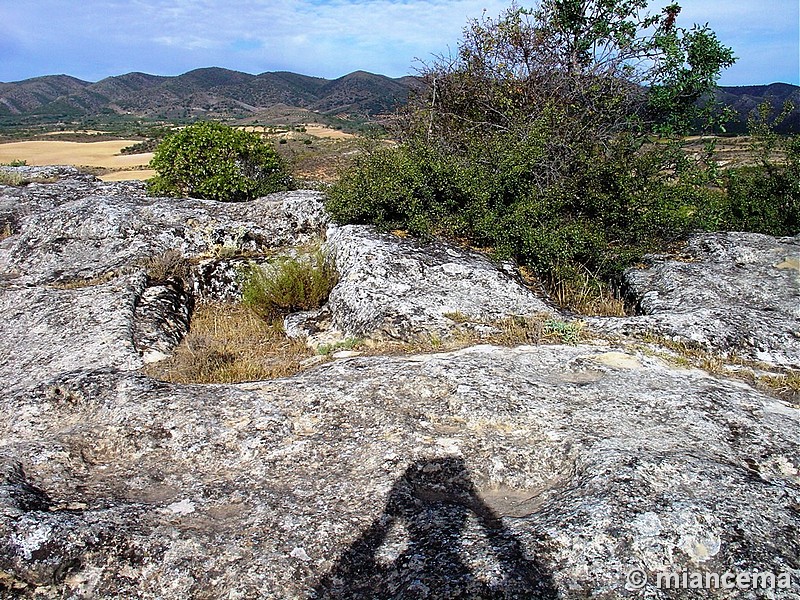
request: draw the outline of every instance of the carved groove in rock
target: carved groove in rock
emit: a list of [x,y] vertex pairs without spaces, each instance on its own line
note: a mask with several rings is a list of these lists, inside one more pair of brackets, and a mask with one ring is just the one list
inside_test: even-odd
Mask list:
[[154,362],[168,357],[174,348],[178,345],[189,330],[193,302],[193,298],[180,280],[174,280],[164,284],[150,286],[145,289],[137,302],[133,319],[133,339],[136,349],[143,357],[145,363]]

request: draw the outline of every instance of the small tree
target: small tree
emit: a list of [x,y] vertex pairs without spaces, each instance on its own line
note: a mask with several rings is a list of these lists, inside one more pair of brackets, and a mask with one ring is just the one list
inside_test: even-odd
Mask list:
[[541,165],[551,174],[558,173],[579,146],[585,148],[597,143],[605,145],[622,135],[680,134],[703,118],[708,126],[712,113],[707,101],[722,70],[735,62],[731,49],[723,46],[707,26],[696,26],[688,30],[675,25],[681,7],[673,3],[654,16],[646,12],[647,0],[543,0],[535,10],[512,5],[499,19],[485,17],[468,23],[456,57],[442,57],[421,69],[426,91],[410,104],[400,131],[406,141],[423,138],[445,144],[450,152],[471,144],[476,135],[483,140],[497,133],[526,142],[535,136],[548,138]]
[[189,126],[165,138],[156,149],[150,165],[158,174],[148,182],[148,190],[150,194],[180,197],[189,196],[222,201],[243,201],[288,188],[290,179],[280,158],[272,147],[258,135],[214,122],[201,122]]
[[734,61],[733,52],[721,44],[706,25],[683,29],[675,23],[681,7],[673,3],[653,15],[646,12],[647,0],[542,0],[532,9],[512,5],[497,20],[486,16],[468,23],[456,54],[438,58],[422,69],[423,89],[397,118],[398,147],[357,158],[354,168],[329,190],[327,206],[334,218],[350,222],[373,222],[383,227],[457,236],[529,265],[551,284],[584,272],[609,279],[644,251],[688,232],[708,190],[674,175],[686,165],[686,155],[670,144],[646,144],[656,136],[677,135],[710,113],[701,102],[713,89],[720,72]]

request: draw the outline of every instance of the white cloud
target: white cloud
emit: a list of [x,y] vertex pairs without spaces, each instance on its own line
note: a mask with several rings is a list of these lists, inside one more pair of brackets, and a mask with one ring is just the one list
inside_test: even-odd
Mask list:
[[[468,19],[480,17],[484,9],[490,17],[500,14],[511,0],[242,0],[235,3],[219,0],[84,0],[78,4],[59,0],[34,0],[24,3],[6,3],[0,9],[0,34],[6,40],[17,40],[0,65],[0,80],[66,71],[89,80],[133,70],[172,75],[203,66],[220,66],[255,73],[271,70],[290,70],[327,77],[339,76],[360,68],[399,77],[413,71],[415,57],[425,60],[456,46]],[[733,46],[741,62],[729,72],[749,83],[762,83],[781,78],[797,83],[797,0],[727,0],[683,0],[682,22],[708,22],[725,44]],[[794,75],[784,75],[794,67]]]

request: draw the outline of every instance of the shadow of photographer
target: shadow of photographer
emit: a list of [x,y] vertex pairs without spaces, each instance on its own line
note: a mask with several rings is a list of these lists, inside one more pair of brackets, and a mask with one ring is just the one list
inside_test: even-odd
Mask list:
[[393,486],[383,513],[348,549],[314,589],[314,598],[389,599],[414,598],[519,598],[548,600],[558,598],[550,573],[536,560],[527,558],[519,542],[503,524],[501,519],[479,496],[462,459],[449,457],[418,461],[411,465]]

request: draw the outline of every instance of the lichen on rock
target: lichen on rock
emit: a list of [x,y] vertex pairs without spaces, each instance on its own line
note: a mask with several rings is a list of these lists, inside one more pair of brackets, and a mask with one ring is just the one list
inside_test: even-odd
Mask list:
[[[641,593],[657,599],[723,596],[726,590],[658,589],[657,573],[788,573],[790,588],[742,590],[741,597],[793,599],[800,588],[800,410],[747,384],[694,369],[676,367],[619,339],[597,335],[589,343],[504,347],[482,344],[450,352],[385,356],[355,356],[318,364],[290,377],[230,385],[178,385],[152,379],[139,371],[147,358],[167,353],[181,335],[199,289],[192,280],[202,264],[211,280],[234,260],[217,247],[237,247],[242,256],[305,243],[327,225],[318,193],[294,192],[238,205],[145,197],[136,184],[100,184],[65,168],[53,170],[61,181],[0,189],[0,214],[14,215],[15,232],[0,242],[0,405],[0,596],[28,598],[604,598],[637,597],[628,575],[638,569],[648,577]],[[421,244],[361,227],[331,227],[326,242],[335,252],[341,277],[323,312],[295,318],[300,336],[314,319],[316,330],[397,339],[428,333],[445,336],[462,318],[482,321],[554,309],[487,257],[442,243]],[[711,312],[724,322],[722,299],[765,310],[765,290],[735,292],[742,281],[717,282],[723,294],[700,282],[712,307],[692,303],[656,260],[652,268],[630,275],[646,315],[592,322],[598,332],[661,326],[667,336],[670,315],[695,322]],[[790,275],[793,241],[721,234],[692,242],[698,253],[686,269],[691,279],[704,277],[704,265],[720,261],[730,271],[751,270],[770,280],[781,328],[793,326],[791,286],[774,283]],[[144,260],[172,249],[192,263],[187,281],[149,276]],[[747,321],[740,327],[778,362],[796,361],[792,343],[778,347]],[[660,301],[647,307],[647,291],[658,291]]]

